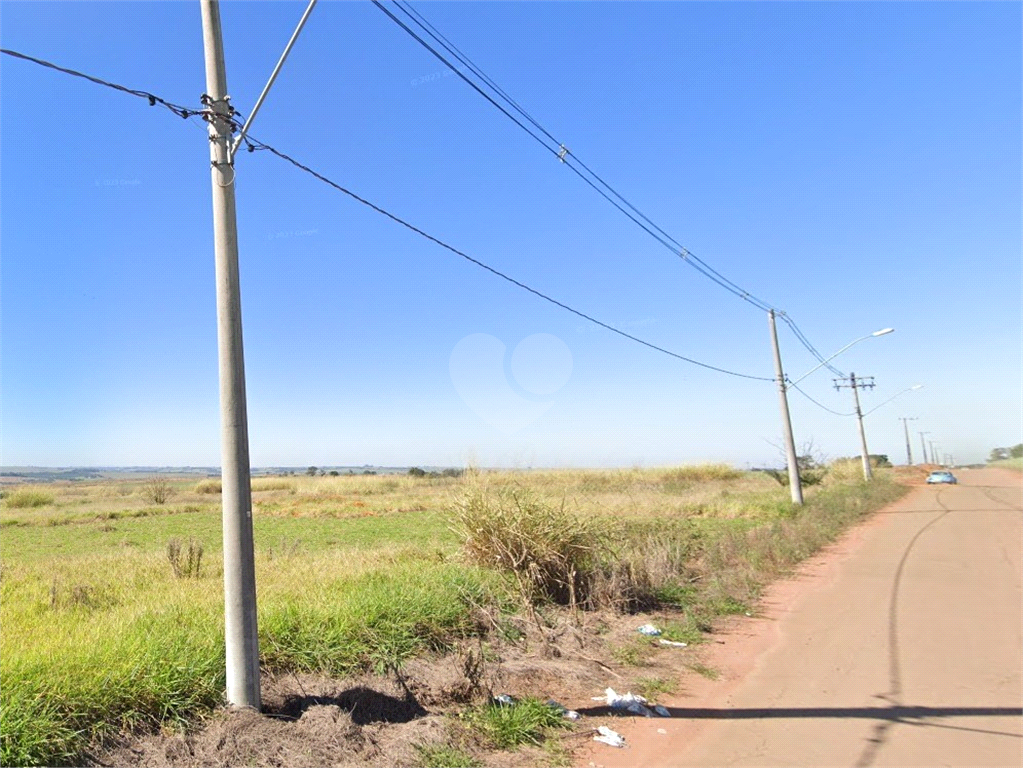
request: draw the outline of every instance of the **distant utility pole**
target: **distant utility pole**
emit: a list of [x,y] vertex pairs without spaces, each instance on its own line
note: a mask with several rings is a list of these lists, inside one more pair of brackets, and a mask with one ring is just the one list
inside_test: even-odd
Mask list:
[[927,446],[926,445],[925,436],[931,433],[928,431],[922,431],[918,433],[920,437],[923,455],[923,464],[934,463],[928,460]]
[[232,110],[229,102],[218,0],[201,0],[207,93],[204,98],[208,114],[213,199],[221,418],[222,487],[226,667],[227,697],[229,704],[260,709],[261,703],[249,454],[241,314],[235,198],[235,172],[231,162]]
[[932,441],[928,441],[930,447],[931,457],[932,463],[936,464],[940,466],[941,463],[935,446],[936,444]]
[[787,388],[781,360],[776,329],[775,311],[771,309],[768,311],[776,376],[779,390],[779,395],[785,441],[791,499],[793,504],[803,505],[803,498],[798,463],[792,429],[787,397]]
[[845,387],[851,388],[854,394],[855,410],[858,421],[864,477],[868,481],[872,479],[872,473],[863,423],[862,413],[857,389],[864,388],[873,388],[875,385],[872,377],[862,377],[858,379],[852,371],[847,379],[834,379],[836,390]]
[[908,428],[908,421],[913,420],[918,420],[918,417],[899,417],[903,423],[905,436],[907,456],[907,465],[912,467],[913,462],[910,439]]

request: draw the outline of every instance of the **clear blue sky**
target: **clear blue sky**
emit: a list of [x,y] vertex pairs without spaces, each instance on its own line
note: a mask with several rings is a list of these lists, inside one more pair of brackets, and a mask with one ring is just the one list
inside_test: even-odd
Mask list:
[[[786,311],[825,355],[885,325],[896,333],[862,342],[834,361],[843,370],[876,377],[876,389],[862,392],[865,411],[917,383],[925,384],[866,417],[870,450],[905,462],[901,416],[912,416],[914,458],[922,429],[960,462],[1021,440],[1021,3],[417,3],[416,7],[569,148],[684,245],[739,285]],[[237,186],[251,454],[255,466],[312,464],[653,465],[704,460],[778,465],[781,429],[775,384],[730,377],[683,363],[591,326],[414,235],[264,152],[239,155]],[[9,465],[215,465],[220,463],[210,176],[203,126],[125,95],[4,56],[1,62],[2,210],[2,463]],[[766,315],[697,274],[626,219],[367,2],[321,2],[252,129],[254,135],[455,246],[570,305],[680,354],[740,372],[773,377]],[[2,45],[190,106],[205,89],[199,6],[191,2],[0,2]],[[237,109],[249,111],[304,9],[304,3],[223,3],[229,89]],[[830,414],[792,392],[795,436],[833,457],[858,453],[855,419]],[[850,412],[853,398],[823,369],[802,383],[807,392],[832,410]],[[815,365],[783,324],[778,331],[787,372],[794,378]]]

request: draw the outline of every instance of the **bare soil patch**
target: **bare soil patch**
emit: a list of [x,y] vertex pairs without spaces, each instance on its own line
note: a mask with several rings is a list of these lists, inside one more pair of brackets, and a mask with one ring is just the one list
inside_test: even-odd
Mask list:
[[[397,672],[341,679],[305,674],[263,674],[263,712],[222,709],[177,731],[135,731],[110,740],[89,753],[89,766],[183,767],[214,766],[424,766],[423,747],[454,746],[482,766],[517,768],[566,761],[572,749],[598,726],[620,719],[591,697],[602,695],[608,686],[622,692],[640,689],[649,680],[677,681],[696,674],[686,668],[695,660],[693,649],[661,646],[655,638],[645,638],[635,630],[644,623],[662,624],[673,617],[670,612],[624,616],[609,613],[587,614],[579,620],[565,612],[548,619],[542,636],[537,625],[521,621],[519,640],[468,641],[450,653],[415,659]],[[518,699],[529,697],[554,700],[586,714],[573,728],[552,736],[547,749],[527,745],[515,751],[495,750],[457,718],[469,706],[485,703],[501,692]],[[629,647],[636,663],[623,664],[615,660],[616,648]]]

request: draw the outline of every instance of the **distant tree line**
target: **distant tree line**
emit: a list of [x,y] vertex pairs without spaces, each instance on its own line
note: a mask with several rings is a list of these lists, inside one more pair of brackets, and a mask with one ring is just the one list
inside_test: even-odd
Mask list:
[[408,470],[408,476],[423,478],[428,477],[449,477],[456,478],[464,475],[464,469],[448,468],[439,472],[435,471],[427,471],[417,467],[413,467]]
[[1010,447],[999,447],[991,450],[988,461],[991,462],[1014,458],[1019,458],[1023,457],[1023,443]]

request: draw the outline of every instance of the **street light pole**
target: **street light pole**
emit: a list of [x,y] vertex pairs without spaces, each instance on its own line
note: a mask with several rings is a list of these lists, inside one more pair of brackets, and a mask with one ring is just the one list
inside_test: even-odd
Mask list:
[[863,469],[865,480],[872,480],[872,473],[866,440],[862,414],[858,393],[858,388],[856,378],[854,373],[850,372],[850,380],[854,395],[855,409],[858,422],[859,432],[861,443]]
[[858,388],[874,388],[873,377],[862,377],[858,378],[851,372],[848,379],[848,384],[844,383],[846,379],[835,379],[835,388],[839,389],[844,386],[848,386],[853,390],[855,407],[855,414],[857,418],[861,445],[861,454],[864,477],[867,481],[872,480],[872,473],[863,423],[863,415],[858,394]]
[[907,456],[907,466],[913,466],[913,460],[911,450],[911,445],[908,427],[908,421],[913,420],[918,420],[918,417],[900,417],[900,420],[903,422],[905,437]]
[[221,417],[222,486],[226,677],[228,702],[236,706],[260,709],[260,680],[247,413],[243,351],[235,194],[235,171],[230,159],[233,124],[227,84],[218,0],[201,0],[207,93],[204,99],[209,111],[207,116],[212,173]]
[[931,433],[928,431],[921,431],[917,433],[920,435],[923,457],[923,464],[933,463],[928,461],[927,444],[926,446],[925,436]]
[[770,309],[768,313],[774,359],[775,370],[779,393],[779,397],[785,441],[791,499],[792,503],[798,505],[803,505],[803,498],[796,451],[794,442],[787,396],[787,389],[781,360],[776,328],[775,313],[774,309]]

